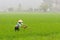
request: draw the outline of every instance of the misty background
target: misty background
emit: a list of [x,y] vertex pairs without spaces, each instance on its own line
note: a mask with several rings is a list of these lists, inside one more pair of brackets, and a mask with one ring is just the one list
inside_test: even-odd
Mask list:
[[41,12],[40,11],[44,12],[51,11],[56,11],[54,12],[58,11],[59,13],[60,9],[60,0],[0,0],[0,11],[20,11],[18,12],[24,11],[37,12],[35,11],[39,12],[37,11]]

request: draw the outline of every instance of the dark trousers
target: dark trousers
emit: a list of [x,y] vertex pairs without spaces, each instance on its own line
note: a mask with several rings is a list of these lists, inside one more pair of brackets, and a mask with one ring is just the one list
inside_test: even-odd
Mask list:
[[15,31],[19,31],[19,27],[15,27]]

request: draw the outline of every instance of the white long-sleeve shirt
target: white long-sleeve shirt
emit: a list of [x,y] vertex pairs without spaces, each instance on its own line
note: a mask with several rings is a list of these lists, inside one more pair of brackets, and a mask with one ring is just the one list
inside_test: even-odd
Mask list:
[[18,23],[17,22],[16,27],[21,27],[23,23]]

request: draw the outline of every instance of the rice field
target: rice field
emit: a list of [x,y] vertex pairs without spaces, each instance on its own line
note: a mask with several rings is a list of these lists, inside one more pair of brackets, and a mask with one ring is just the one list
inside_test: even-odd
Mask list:
[[[19,12],[13,13],[15,12],[8,12],[10,13],[7,12],[3,13],[5,12],[0,12],[0,40],[60,40],[60,14],[58,13],[41,13],[35,12],[37,13],[31,12]],[[20,28],[20,31],[15,32],[14,29],[14,28],[16,24],[19,19],[22,19],[24,22],[23,23],[28,26],[27,29]]]

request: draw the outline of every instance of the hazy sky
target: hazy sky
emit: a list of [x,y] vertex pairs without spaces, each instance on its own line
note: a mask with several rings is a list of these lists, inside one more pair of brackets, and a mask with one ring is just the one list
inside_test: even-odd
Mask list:
[[30,8],[31,7],[36,8],[44,1],[40,0],[0,0],[0,9],[5,9],[11,7],[18,7],[18,4],[21,3],[22,5],[23,10],[25,8]]

